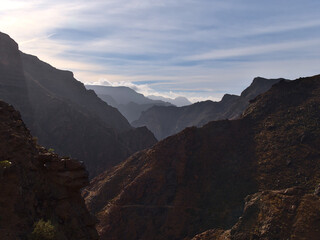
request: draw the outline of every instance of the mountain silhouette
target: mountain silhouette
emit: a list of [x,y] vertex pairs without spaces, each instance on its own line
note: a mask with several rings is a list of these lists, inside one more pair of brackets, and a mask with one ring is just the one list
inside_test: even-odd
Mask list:
[[213,120],[232,119],[239,117],[249,104],[249,101],[258,95],[266,91],[274,84],[283,79],[266,79],[259,77],[255,78],[250,86],[242,92],[240,96],[227,94],[224,95],[220,102],[214,102],[209,100],[182,107],[168,106],[169,107],[159,106],[155,106],[142,113],[140,118],[132,123],[133,126],[138,127],[145,126],[155,134],[156,138],[160,140],[179,132],[188,127],[196,126],[200,127]]
[[121,86],[121,87],[104,86],[92,85],[86,85],[86,89],[90,89],[95,91],[99,98],[106,102],[110,105],[118,109],[125,118],[130,122],[137,120],[140,116],[142,112],[154,106],[171,106],[173,105],[165,101],[157,100],[153,100],[144,96],[143,94],[138,93],[132,89],[128,87]]
[[145,128],[133,128],[117,109],[110,106],[99,98],[92,90],[87,90],[82,83],[75,79],[72,72],[59,70],[31,55],[25,54],[18,50],[18,45],[7,35],[0,32],[0,98],[11,104],[20,111],[23,119],[33,135],[37,137],[40,144],[48,148],[52,148],[59,154],[76,158],[84,162],[90,172],[90,176],[94,176],[108,168],[117,164],[133,153],[137,151],[153,145],[156,141],[152,133]]

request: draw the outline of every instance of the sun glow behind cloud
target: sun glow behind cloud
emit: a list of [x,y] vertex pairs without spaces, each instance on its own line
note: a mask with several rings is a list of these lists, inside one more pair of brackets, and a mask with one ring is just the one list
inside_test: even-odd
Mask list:
[[319,17],[320,3],[316,0],[305,2],[296,0],[290,1],[277,1],[273,0],[266,2],[246,0],[242,2],[234,0],[229,1],[207,0],[194,1],[190,0],[177,1],[123,0],[95,0],[91,1],[73,0],[67,2],[60,0],[33,0],[27,1],[3,0],[0,7],[0,31],[7,33],[18,42],[22,51],[36,55],[41,59],[58,68],[73,70],[76,78],[85,83],[102,83],[106,78],[109,84],[130,86],[145,94],[160,95],[168,97],[185,96],[194,101],[209,99],[215,100],[221,98],[224,93],[238,93],[248,86],[254,76],[295,78],[319,73],[320,53],[320,21]]

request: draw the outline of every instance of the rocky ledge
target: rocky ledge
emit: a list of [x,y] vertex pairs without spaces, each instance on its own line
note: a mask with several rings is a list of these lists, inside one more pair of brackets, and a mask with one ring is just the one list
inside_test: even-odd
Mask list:
[[49,234],[54,239],[68,240],[73,239],[93,240],[98,238],[95,228],[96,220],[89,214],[81,197],[80,193],[80,189],[88,184],[88,174],[82,163],[67,157],[61,158],[53,152],[53,149],[47,150],[36,143],[37,139],[32,137],[22,121],[19,113],[12,106],[0,101],[0,214],[0,239],[43,239],[47,239],[45,234]]

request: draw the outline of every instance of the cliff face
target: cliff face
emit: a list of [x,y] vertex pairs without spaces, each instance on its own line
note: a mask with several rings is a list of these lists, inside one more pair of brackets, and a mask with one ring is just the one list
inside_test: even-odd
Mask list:
[[22,63],[18,49],[18,45],[7,35],[0,32],[0,99],[3,99],[17,106],[17,110],[21,111],[26,112],[24,119],[28,124],[32,124],[32,108],[30,107],[29,96],[25,78],[23,71]]
[[118,166],[94,179],[89,187],[84,192],[87,206],[99,218],[98,231],[102,239],[190,239],[204,231],[197,239],[238,239],[286,239],[294,236],[299,240],[303,231],[311,239],[319,239],[318,229],[319,209],[318,205],[319,197],[312,194],[320,182],[320,125],[320,76],[291,81],[282,81],[272,87],[269,91],[255,99],[239,120],[227,120],[211,122],[201,128],[188,128],[182,132],[160,142],[152,148],[134,155]]
[[219,103],[210,101],[200,102],[183,107],[179,107],[171,106],[167,107],[161,106],[155,106],[142,113],[140,118],[132,123],[132,125],[137,127],[141,126],[145,126],[152,131],[159,140],[179,132],[188,127],[195,126],[200,127],[213,120],[234,119],[240,116],[247,107],[249,103],[249,101],[258,95],[267,91],[274,84],[280,81],[282,79],[266,79],[259,77],[254,79],[251,85],[242,92],[241,96],[226,94]]
[[19,113],[11,106],[1,101],[0,106],[0,191],[0,238],[5,240],[22,239],[26,239],[31,236],[37,222],[41,220],[46,221],[50,220],[58,239],[66,240],[69,239],[98,239],[94,226],[96,221],[90,216],[80,195],[80,189],[88,184],[88,174],[83,165],[78,161],[68,158],[61,158],[57,155],[49,152],[35,143],[35,138],[32,137],[22,121]]
[[196,236],[191,240],[232,240],[263,239],[271,240],[274,239],[294,239],[292,240],[309,239],[315,240],[320,238],[319,222],[320,212],[320,197],[312,193],[308,193],[302,188],[289,188],[281,190],[263,191],[247,197],[243,214],[239,220],[230,230],[212,229]]
[[75,79],[72,72],[68,71],[59,70],[40,60],[36,57],[28,54],[20,53],[23,66],[24,74],[26,77],[33,106],[37,101],[37,93],[34,94],[34,88],[38,87],[47,94],[54,98],[60,99],[62,101],[72,104],[77,105],[87,112],[93,114],[98,117],[109,127],[121,132],[126,131],[131,129],[131,127],[127,120],[122,116],[118,110],[108,105],[99,99],[93,91],[87,91],[83,84]]
[[320,75],[315,77],[297,80],[291,83],[283,83],[279,84],[263,95],[257,98],[245,112],[245,118],[251,118],[257,122],[255,140],[258,144],[256,148],[257,162],[256,175],[255,179],[259,182],[259,189],[257,193],[248,196],[245,200],[245,206],[242,216],[230,230],[212,229],[196,236],[193,240],[220,239],[234,239],[238,240],[253,239],[319,239],[320,235],[319,224],[320,210],[319,206],[320,200],[319,188],[320,178],[319,166],[320,161],[319,140],[320,128],[319,124],[320,112]]
[[83,84],[76,80],[71,72],[59,70],[41,61],[36,57],[19,52],[17,44],[7,35],[0,33],[0,43],[1,47],[0,64],[0,98],[13,105],[20,110],[21,114],[32,134],[38,138],[40,144],[48,148],[53,148],[57,153],[77,158],[84,161],[91,176],[95,176],[106,169],[117,164],[136,151],[149,147],[156,143],[156,139],[150,131],[131,127],[127,120],[114,108],[104,102],[92,91],[86,90]]

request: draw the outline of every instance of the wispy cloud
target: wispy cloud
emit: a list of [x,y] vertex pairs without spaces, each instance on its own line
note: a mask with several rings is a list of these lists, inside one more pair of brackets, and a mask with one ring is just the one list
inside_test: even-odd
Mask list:
[[219,101],[220,97],[207,96],[205,97],[198,96],[194,96],[194,93],[210,92],[211,94],[211,89],[202,90],[204,89],[198,89],[174,88],[173,87],[171,91],[162,91],[160,92],[156,90],[152,87],[152,84],[143,84],[135,83],[127,81],[110,81],[106,79],[101,79],[98,81],[88,83],[91,85],[114,86],[113,87],[125,86],[128,87],[145,96],[160,96],[162,97],[174,99],[181,96],[187,97],[191,102],[197,102],[206,100]]
[[197,61],[210,60],[216,60],[221,59],[238,57],[256,55],[260,54],[277,52],[282,51],[287,51],[289,50],[309,47],[319,46],[320,38],[318,39],[307,40],[303,41],[287,42],[272,44],[268,44],[255,46],[251,46],[239,48],[224,49],[211,51],[206,53],[201,54],[187,57],[185,57],[185,60]]
[[100,82],[107,80],[110,84],[130,86],[145,94],[161,95],[169,97],[184,95],[194,100],[207,98],[214,99],[221,98],[223,92],[238,93],[256,76],[296,78],[300,76],[317,74],[320,60],[320,2],[316,0],[304,1],[297,0],[287,1],[271,0],[267,2],[246,0],[242,1],[234,0],[227,1],[213,0],[187,0],[179,1],[163,0],[159,1],[141,0],[95,0],[91,1],[75,0],[66,1],[62,0],[32,0],[28,1],[14,0],[2,0],[0,7],[0,30],[9,34],[20,44],[21,50],[38,56],[56,67],[74,71],[76,78],[87,83]]

